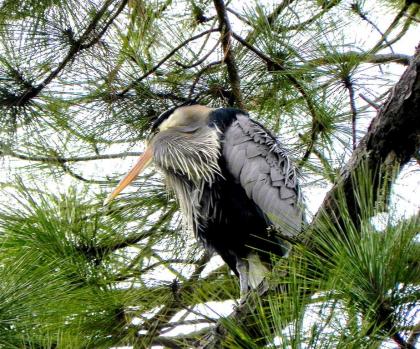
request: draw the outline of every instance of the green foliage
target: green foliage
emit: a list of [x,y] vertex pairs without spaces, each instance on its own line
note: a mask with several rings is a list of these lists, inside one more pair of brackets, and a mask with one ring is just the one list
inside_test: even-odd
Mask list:
[[[377,201],[371,173],[361,173],[356,179],[361,225],[355,224],[342,194],[338,222],[329,219],[312,229],[312,246],[298,242],[289,258],[279,260],[270,278],[274,291],[263,297],[254,294],[242,318],[225,317],[239,296],[237,280],[217,258],[206,255],[191,233],[182,230],[177,204],[153,169],[145,174],[128,194],[124,194],[110,206],[102,207],[103,199],[144,147],[152,121],[165,109],[192,99],[213,107],[238,105],[227,70],[226,58],[213,1],[134,0],[66,1],[3,0],[0,7],[0,348],[108,348],[114,346],[190,348],[211,333],[210,327],[218,320],[229,330],[223,341],[228,348],[378,348],[388,339],[408,338],[419,300],[418,218],[392,219],[393,208],[388,208],[388,188],[382,188]],[[393,68],[407,63],[415,44],[406,44],[406,52],[397,52],[396,43],[416,36],[420,9],[417,1],[303,1],[226,1],[233,34],[230,47],[240,78],[239,84],[245,109],[277,135],[299,167],[304,194],[310,204],[318,189],[332,186],[351,155],[353,137],[360,142],[371,119],[401,72]],[[372,218],[386,214],[391,217],[380,230],[372,222]]]
[[[282,260],[277,260],[277,267],[271,275],[270,283],[275,286],[268,297],[261,298],[256,294],[249,296],[248,303],[252,309],[256,307],[246,319],[241,317],[239,323],[226,318],[223,323],[230,332],[223,345],[229,348],[259,348],[263,344],[270,348],[299,348],[306,344],[312,348],[367,348],[378,347],[386,340],[405,328],[410,328],[416,320],[416,310],[419,304],[419,281],[420,269],[418,258],[420,245],[418,241],[420,224],[419,217],[397,222],[390,220],[379,230],[372,223],[371,216],[367,215],[361,222],[361,229],[356,229],[349,217],[345,196],[342,195],[336,199],[342,203],[338,215],[344,222],[340,229],[329,218],[312,228],[313,241],[306,245],[296,245],[293,254],[286,263]],[[371,204],[367,200],[362,207],[362,212],[368,212],[374,216],[383,212],[379,206],[372,211]],[[371,184],[358,182],[360,186],[356,195],[363,196],[372,190]],[[369,177],[363,171],[360,176]]]

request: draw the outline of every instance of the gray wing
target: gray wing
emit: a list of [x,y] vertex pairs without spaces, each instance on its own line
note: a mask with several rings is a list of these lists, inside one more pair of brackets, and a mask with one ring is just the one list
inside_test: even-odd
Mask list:
[[296,172],[285,152],[274,138],[261,126],[244,115],[238,115],[236,120],[226,129],[223,150],[223,154],[226,160],[228,170],[236,180],[245,190],[247,195],[264,213],[278,230],[291,237],[299,233],[302,228],[302,219],[303,213]]

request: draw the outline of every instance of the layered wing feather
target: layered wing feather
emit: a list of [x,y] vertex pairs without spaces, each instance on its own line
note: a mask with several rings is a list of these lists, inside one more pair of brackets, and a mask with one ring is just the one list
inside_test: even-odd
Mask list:
[[284,234],[294,236],[301,231],[302,223],[302,208],[296,172],[285,152],[273,136],[266,131],[262,126],[241,113],[225,132],[223,154],[226,160],[227,168],[234,178],[245,190],[248,197],[259,207],[274,226]]

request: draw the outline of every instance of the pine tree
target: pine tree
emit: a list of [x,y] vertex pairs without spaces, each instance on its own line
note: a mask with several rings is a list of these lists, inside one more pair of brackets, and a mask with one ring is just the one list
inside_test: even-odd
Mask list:
[[[417,46],[420,11],[419,1],[308,0],[258,1],[85,0],[4,0],[0,2],[0,154],[2,158],[0,225],[0,348],[106,348],[127,346],[137,348],[380,348],[384,347],[415,348],[419,334],[419,213],[402,215],[400,207],[411,202],[398,196],[397,184],[418,173],[420,141],[420,53]],[[160,175],[152,169],[137,180],[137,186],[106,208],[102,201],[142,150],[152,121],[163,111],[188,100],[215,107],[232,106],[242,108],[273,131],[290,152],[300,170],[302,187],[308,204],[306,229],[295,241],[289,259],[279,259],[269,278],[271,289],[262,295],[250,294],[248,302],[238,305],[238,282],[218,257],[205,252],[190,234],[182,229],[176,200],[167,193]],[[321,191],[326,194],[322,204],[312,198]]]

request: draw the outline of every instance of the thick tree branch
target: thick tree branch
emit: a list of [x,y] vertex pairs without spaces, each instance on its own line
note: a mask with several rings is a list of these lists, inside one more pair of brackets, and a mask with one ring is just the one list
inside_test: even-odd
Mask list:
[[378,186],[381,180],[377,174],[380,167],[385,165],[402,166],[406,164],[420,148],[420,120],[419,116],[420,108],[420,49],[416,54],[412,62],[393,89],[391,94],[371,123],[367,133],[360,142],[335,186],[327,195],[315,220],[319,219],[322,212],[333,218],[338,211],[336,199],[338,191],[342,190],[346,196],[347,204],[353,222],[358,223],[359,209],[356,198],[353,177],[361,167],[367,165],[374,175],[371,179],[374,189]]

